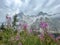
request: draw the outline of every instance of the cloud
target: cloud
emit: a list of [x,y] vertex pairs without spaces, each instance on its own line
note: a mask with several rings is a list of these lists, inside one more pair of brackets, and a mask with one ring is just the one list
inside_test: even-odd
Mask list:
[[49,0],[46,5],[46,7],[52,5],[53,2],[55,2],[55,0]]
[[[29,13],[29,15],[34,14],[36,14],[40,12],[41,11],[45,12],[52,13],[60,12],[60,0],[0,0],[0,16],[1,14],[0,18],[1,16],[4,17],[4,16],[1,15],[5,15],[6,17],[7,12],[8,13],[12,14],[9,16],[13,16],[13,14],[21,12],[21,11],[28,15]],[[2,9],[2,10],[1,11],[1,9]]]
[[60,5],[58,5],[52,8],[53,11],[51,12],[56,13],[60,13]]

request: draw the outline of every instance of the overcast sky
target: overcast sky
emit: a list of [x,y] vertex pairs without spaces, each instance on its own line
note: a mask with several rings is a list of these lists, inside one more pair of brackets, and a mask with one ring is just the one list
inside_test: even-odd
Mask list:
[[30,14],[28,15],[33,14],[35,14],[41,11],[51,13],[60,13],[60,0],[0,0],[0,22],[1,22],[5,21],[5,17],[8,12],[10,15],[11,16],[13,16],[13,14],[21,12],[21,11],[25,13],[26,14]]

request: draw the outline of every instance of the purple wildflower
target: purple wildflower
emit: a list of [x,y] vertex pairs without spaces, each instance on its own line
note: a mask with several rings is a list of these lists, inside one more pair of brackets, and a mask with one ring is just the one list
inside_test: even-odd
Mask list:
[[53,34],[49,34],[50,37],[54,40],[55,40],[55,36]]
[[60,40],[60,36],[59,35],[56,39],[56,41],[59,41]]
[[22,45],[22,43],[17,44],[20,45]]
[[40,34],[40,39],[43,40],[44,40],[44,34]]
[[20,39],[19,35],[17,35],[15,39],[18,40]]
[[32,32],[32,29],[29,31]]
[[49,25],[45,22],[41,22],[40,24],[41,28],[45,28]]
[[26,30],[27,28],[27,24],[23,24],[23,29]]
[[11,17],[7,15],[6,18],[7,19],[11,19]]

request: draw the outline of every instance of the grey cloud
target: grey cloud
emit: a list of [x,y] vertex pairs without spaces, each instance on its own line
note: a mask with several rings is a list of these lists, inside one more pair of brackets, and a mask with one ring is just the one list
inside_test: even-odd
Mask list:
[[[2,15],[6,15],[6,13],[10,13],[12,14],[17,12],[21,12],[21,11],[24,12],[25,14],[28,14],[31,15],[31,14],[36,14],[39,13],[40,11],[43,11],[43,12],[48,12],[48,13],[58,13],[59,12],[60,13],[59,9],[60,10],[60,6],[57,6],[60,5],[60,0],[20,0],[21,1],[21,4],[20,3],[18,5],[11,1],[15,1],[15,0],[8,0],[8,1],[10,1],[10,4],[8,4],[9,2],[6,2],[7,0],[0,0],[0,9],[3,9],[2,11],[0,11],[0,15],[1,15],[0,17],[2,16],[3,18],[4,16],[2,16]],[[56,9],[53,8],[58,7]],[[2,12],[2,13],[1,13]],[[3,14],[4,13],[4,14]]]

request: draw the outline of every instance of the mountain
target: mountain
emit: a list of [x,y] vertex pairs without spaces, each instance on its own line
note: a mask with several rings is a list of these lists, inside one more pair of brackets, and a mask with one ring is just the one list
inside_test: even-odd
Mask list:
[[[39,12],[37,15],[32,15],[30,16],[30,15],[26,15],[22,12],[16,15],[19,17],[18,20],[19,20],[19,22],[24,22],[31,26],[30,27],[31,29],[36,29],[39,30],[40,29],[40,23],[42,19],[43,21],[46,21],[48,23],[49,26],[49,29],[50,31],[56,31],[56,32],[59,32],[59,29],[60,29],[60,21],[59,20],[60,20],[60,17],[54,17],[55,15],[51,15],[49,16],[49,14],[48,13]],[[43,16],[41,17],[41,15],[44,15],[45,16],[46,15],[46,17],[44,17]],[[51,16],[51,17],[50,17]]]
[[30,24],[28,25],[32,24],[35,20],[37,18],[25,15],[22,11],[21,13],[17,14],[16,13],[18,21],[20,22],[20,20],[24,21],[28,24]]
[[[48,24],[49,31],[59,32],[60,30],[60,21],[59,20],[60,18],[45,18],[45,20]],[[31,25],[31,29],[35,29],[39,30],[40,28],[40,26],[41,18],[37,18],[35,22]]]

